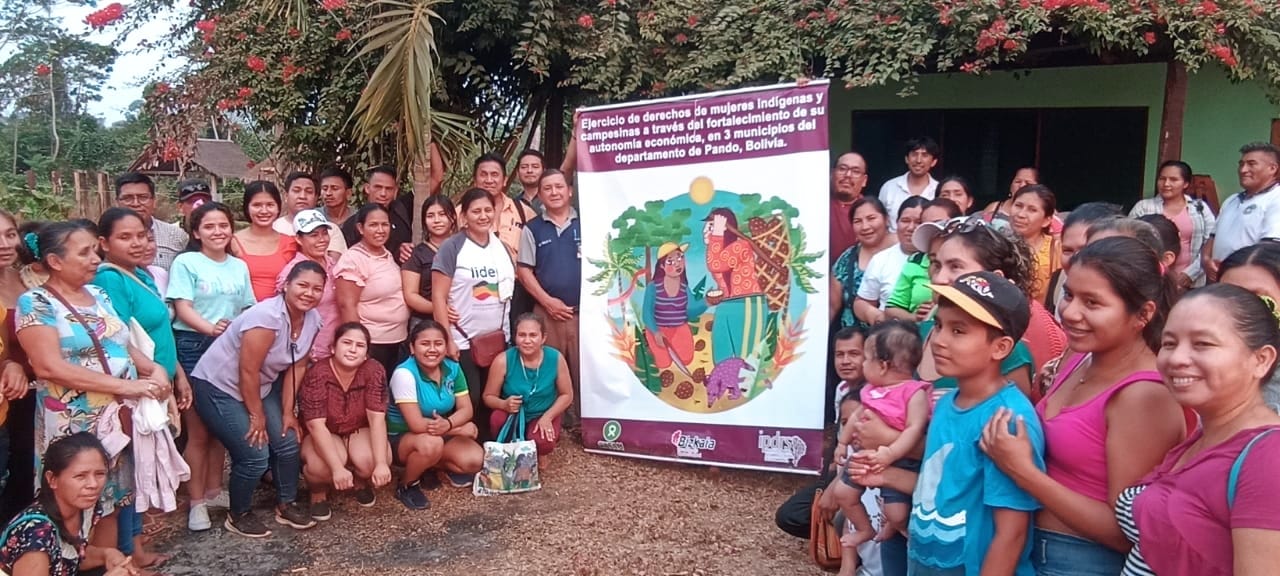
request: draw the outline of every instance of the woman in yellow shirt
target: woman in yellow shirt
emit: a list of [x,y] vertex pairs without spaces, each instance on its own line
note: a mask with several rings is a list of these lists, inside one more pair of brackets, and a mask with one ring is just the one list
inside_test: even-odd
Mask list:
[[1056,196],[1048,187],[1040,184],[1032,184],[1019,189],[1014,196],[1010,215],[1013,230],[1025,240],[1030,247],[1034,257],[1032,298],[1043,303],[1048,292],[1051,277],[1061,266],[1061,247],[1059,238],[1051,233],[1051,227],[1056,209]]

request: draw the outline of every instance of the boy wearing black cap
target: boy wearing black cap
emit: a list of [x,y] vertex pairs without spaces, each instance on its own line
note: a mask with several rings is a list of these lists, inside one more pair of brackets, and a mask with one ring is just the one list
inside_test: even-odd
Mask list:
[[938,400],[928,431],[924,456],[913,499],[908,555],[913,573],[924,575],[1032,575],[1029,532],[1033,513],[1041,505],[1003,473],[980,447],[983,428],[1001,407],[1024,420],[1037,465],[1043,470],[1044,440],[1040,422],[1029,399],[1001,374],[1000,365],[1026,330],[1030,319],[1029,304],[1022,291],[999,275],[986,271],[959,276],[951,285],[930,285],[939,297],[935,331],[930,342],[938,373],[956,378],[958,387]]

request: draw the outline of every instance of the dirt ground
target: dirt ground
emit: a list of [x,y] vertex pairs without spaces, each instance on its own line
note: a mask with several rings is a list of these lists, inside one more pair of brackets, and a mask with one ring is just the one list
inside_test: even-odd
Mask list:
[[463,574],[604,576],[631,574],[674,576],[751,575],[822,575],[807,558],[806,543],[779,531],[774,524],[774,511],[793,491],[816,480],[811,477],[700,467],[583,453],[579,438],[567,437],[542,474],[543,489],[529,494],[484,498],[472,496],[469,490],[440,487],[430,491],[431,509],[419,512],[407,511],[388,488],[380,490],[374,508],[361,509],[348,494],[334,496],[334,518],[301,533],[274,523],[267,507],[269,495],[260,490],[260,514],[274,532],[270,537],[254,541],[222,530],[223,511],[213,511],[214,529],[196,535],[185,530],[186,513],[176,512],[165,519],[173,528],[160,535],[155,548],[173,557],[160,571],[177,576],[193,575],[360,574],[415,575],[459,575]]

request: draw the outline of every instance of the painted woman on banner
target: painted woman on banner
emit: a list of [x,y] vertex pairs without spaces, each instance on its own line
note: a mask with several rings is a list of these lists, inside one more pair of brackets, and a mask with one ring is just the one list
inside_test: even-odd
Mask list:
[[705,301],[698,298],[691,292],[687,275],[685,255],[690,245],[667,242],[659,246],[655,267],[645,289],[642,311],[645,336],[658,370],[669,368],[675,360],[686,369],[692,363],[695,353],[695,342],[690,323],[700,318],[707,308]]
[[751,241],[740,232],[736,216],[729,208],[716,208],[705,218],[704,239],[706,246],[706,268],[717,284],[717,288],[707,292],[707,302],[715,307],[712,334],[712,358],[717,367],[730,358],[739,358],[745,361],[753,356],[763,339],[768,319],[767,301],[760,283],[756,265],[756,253]]

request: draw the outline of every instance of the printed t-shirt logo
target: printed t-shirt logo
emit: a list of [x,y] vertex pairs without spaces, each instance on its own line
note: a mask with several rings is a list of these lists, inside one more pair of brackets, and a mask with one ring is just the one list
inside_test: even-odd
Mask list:
[[481,281],[473,285],[472,290],[472,295],[475,300],[482,301],[499,298],[499,289],[498,284],[494,283]]

